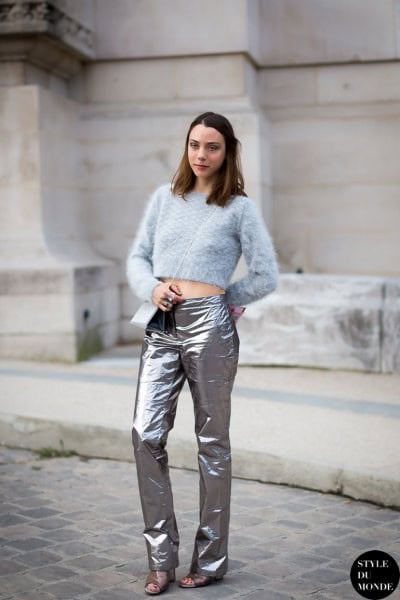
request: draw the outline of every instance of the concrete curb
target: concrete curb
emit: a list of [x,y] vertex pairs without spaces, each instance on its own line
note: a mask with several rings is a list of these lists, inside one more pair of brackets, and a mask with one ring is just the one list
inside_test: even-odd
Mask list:
[[[233,446],[233,477],[286,485],[328,493],[339,494],[353,498],[400,510],[400,481],[386,477],[379,477],[371,473],[341,469],[311,461],[307,462],[239,448]],[[7,446],[35,450],[45,447],[60,448],[60,441],[66,449],[73,450],[83,456],[133,461],[130,431],[113,428],[86,425],[4,414],[0,414],[0,443]],[[197,448],[196,443],[170,436],[168,445],[169,463],[171,467],[197,470]]]

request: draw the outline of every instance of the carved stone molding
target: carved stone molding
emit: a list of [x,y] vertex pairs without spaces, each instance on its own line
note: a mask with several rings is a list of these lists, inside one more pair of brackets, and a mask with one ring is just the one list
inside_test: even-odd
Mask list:
[[0,35],[3,42],[9,38],[22,38],[34,35],[45,35],[61,43],[65,50],[69,50],[82,59],[89,59],[94,58],[94,33],[78,21],[57,8],[54,3],[49,1],[33,0],[29,2],[21,1],[13,1],[0,0]]

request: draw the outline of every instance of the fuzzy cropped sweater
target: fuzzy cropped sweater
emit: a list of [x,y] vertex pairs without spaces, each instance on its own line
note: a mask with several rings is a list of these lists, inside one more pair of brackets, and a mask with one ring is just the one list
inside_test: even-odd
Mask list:
[[[224,289],[227,303],[231,305],[244,305],[261,298],[273,291],[277,286],[278,269],[272,242],[253,201],[243,196],[236,196],[224,207],[206,204],[207,194],[192,192],[184,198],[173,195],[169,184],[160,187],[154,192],[148,205],[127,259],[127,279],[135,295],[144,300],[150,300],[155,286],[159,284],[161,278],[173,278],[208,283]],[[229,283],[242,252],[249,272],[240,280]],[[194,241],[178,273],[176,269],[194,237]]]

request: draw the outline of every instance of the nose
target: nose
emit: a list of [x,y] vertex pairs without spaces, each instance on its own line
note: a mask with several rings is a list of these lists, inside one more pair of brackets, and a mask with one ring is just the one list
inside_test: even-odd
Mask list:
[[204,148],[200,147],[199,148],[197,156],[197,159],[200,161],[205,161],[206,159]]

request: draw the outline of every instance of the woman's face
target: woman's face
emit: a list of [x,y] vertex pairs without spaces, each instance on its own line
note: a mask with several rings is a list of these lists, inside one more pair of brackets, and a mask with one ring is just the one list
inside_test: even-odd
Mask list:
[[188,149],[188,159],[191,167],[196,177],[205,181],[203,182],[211,183],[224,161],[226,151],[225,144],[225,140],[222,134],[216,129],[200,124],[194,127],[189,134]]

